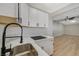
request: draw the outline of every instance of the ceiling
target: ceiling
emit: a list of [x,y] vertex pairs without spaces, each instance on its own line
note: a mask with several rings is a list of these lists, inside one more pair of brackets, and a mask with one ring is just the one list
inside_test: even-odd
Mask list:
[[31,6],[36,8],[40,9],[49,13],[52,13],[56,11],[65,7],[69,5],[71,3],[30,3]]

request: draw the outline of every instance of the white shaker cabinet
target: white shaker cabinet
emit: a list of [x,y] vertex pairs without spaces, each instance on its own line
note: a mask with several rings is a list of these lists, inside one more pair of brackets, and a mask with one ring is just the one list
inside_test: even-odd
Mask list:
[[48,14],[44,12],[38,10],[38,15],[39,25],[40,23],[39,27],[48,27]]
[[44,12],[34,8],[30,7],[29,12],[29,22],[31,27],[48,27],[48,14]]
[[29,6],[25,3],[20,3],[19,8],[20,6],[20,13],[19,11],[20,16],[21,20],[20,18],[21,24],[21,25],[26,26],[28,26],[28,17],[29,11],[28,13]]
[[24,26],[35,27],[48,27],[48,14],[35,8],[28,6],[28,4],[22,3],[20,3],[20,13],[19,11],[20,17],[20,21],[21,23],[20,24]]
[[29,8],[29,26],[31,27],[35,27],[39,26],[38,21],[37,9],[31,8]]

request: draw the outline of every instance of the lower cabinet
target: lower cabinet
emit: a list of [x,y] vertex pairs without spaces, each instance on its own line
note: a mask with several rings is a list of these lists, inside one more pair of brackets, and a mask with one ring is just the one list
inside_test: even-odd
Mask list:
[[50,55],[53,55],[53,39],[42,39],[34,41],[47,53]]

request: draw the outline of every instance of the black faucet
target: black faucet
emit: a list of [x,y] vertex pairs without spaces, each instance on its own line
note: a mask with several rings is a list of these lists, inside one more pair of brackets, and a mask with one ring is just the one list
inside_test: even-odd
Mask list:
[[[23,29],[21,25],[17,23],[9,23],[11,24],[7,24],[4,29],[2,39],[2,45],[1,52],[1,56],[5,56],[7,52],[10,52],[11,50],[11,46],[10,44],[10,48],[6,49],[5,43],[5,39],[8,38],[13,38],[20,37],[21,38],[20,43],[24,42],[23,41]],[[9,25],[18,25],[21,29],[21,36],[16,36],[6,37],[6,30]]]

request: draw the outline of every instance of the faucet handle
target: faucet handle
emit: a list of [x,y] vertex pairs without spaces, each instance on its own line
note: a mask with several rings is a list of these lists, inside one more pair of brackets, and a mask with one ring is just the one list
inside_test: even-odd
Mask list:
[[5,54],[7,52],[11,52],[11,45],[10,43],[10,48],[6,49],[5,50]]

